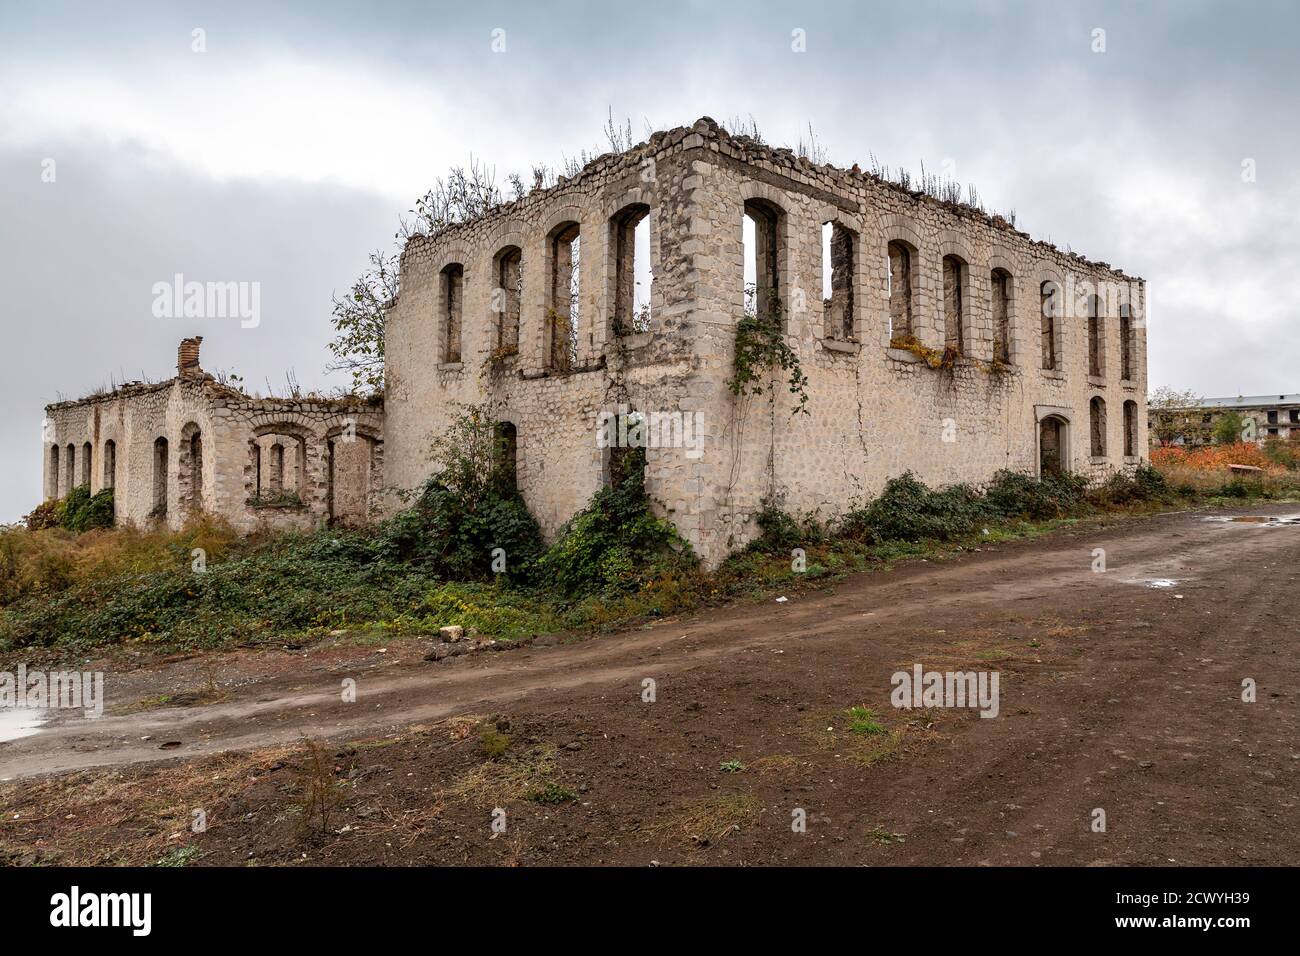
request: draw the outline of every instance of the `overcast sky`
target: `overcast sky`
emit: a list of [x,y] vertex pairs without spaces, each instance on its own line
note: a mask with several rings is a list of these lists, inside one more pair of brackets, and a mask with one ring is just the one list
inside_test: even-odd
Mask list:
[[[368,249],[391,246],[398,216],[446,169],[475,155],[504,175],[599,147],[607,109],[632,120],[634,132],[688,124],[698,117],[753,117],[770,141],[791,145],[811,124],[834,162],[951,169],[993,209],[1015,210],[1020,228],[1148,279],[1150,380],[1212,395],[1300,392],[1300,321],[1299,4],[1290,2],[768,3],[520,3],[82,3],[0,3],[0,361],[0,521],[16,519],[40,499],[42,406],[111,381],[170,375],[181,336],[203,334],[205,368],[236,370],[252,388],[283,386],[288,369],[306,386],[344,384],[326,375],[330,299],[363,269]],[[153,285],[178,273],[189,279],[261,283],[261,324],[152,317]],[[791,49],[795,30],[804,31],[806,52]]]

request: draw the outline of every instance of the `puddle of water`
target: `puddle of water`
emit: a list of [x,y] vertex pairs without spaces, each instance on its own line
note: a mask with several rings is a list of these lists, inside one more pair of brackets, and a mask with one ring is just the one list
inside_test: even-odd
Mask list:
[[0,710],[0,743],[11,741],[35,735],[40,732],[41,726],[49,720],[43,716],[41,711],[29,709],[6,708]]
[[1223,523],[1234,523],[1258,525],[1268,527],[1291,526],[1300,526],[1300,515],[1274,516],[1252,515],[1242,516],[1213,516],[1202,518],[1204,522]]
[[1152,579],[1146,582],[1146,586],[1150,588],[1171,588],[1176,586],[1179,582],[1173,579]]

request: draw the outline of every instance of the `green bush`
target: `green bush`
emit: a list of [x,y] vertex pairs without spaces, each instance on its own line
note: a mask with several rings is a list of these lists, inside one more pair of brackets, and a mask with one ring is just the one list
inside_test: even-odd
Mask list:
[[1141,502],[1172,500],[1173,493],[1163,475],[1148,465],[1140,464],[1132,475],[1122,472],[1114,474],[1101,485],[1090,493],[1089,497],[1096,504],[1104,507],[1109,505],[1123,506]]
[[108,528],[114,525],[114,492],[112,488],[103,489],[92,497],[88,486],[82,485],[71,490],[63,501],[58,510],[59,524],[68,530],[79,533],[98,528]]
[[530,582],[543,547],[539,525],[518,495],[487,487],[479,499],[466,501],[436,477],[428,482],[416,503],[390,520],[381,532],[376,548],[378,555],[388,561],[415,565],[448,580],[485,580],[493,576],[493,550],[504,549],[505,575],[514,583]]
[[914,542],[924,540],[945,540],[971,533],[986,516],[986,508],[978,492],[967,485],[959,484],[933,491],[908,472],[887,482],[880,496],[864,507],[851,511],[841,523],[841,532],[852,539],[875,544],[890,541]]
[[636,449],[628,458],[623,479],[617,485],[602,487],[584,510],[572,517],[562,528],[558,540],[538,561],[538,582],[568,597],[633,590],[659,574],[694,563],[689,549],[672,524],[651,514],[644,486],[644,449]]
[[793,516],[781,509],[775,501],[765,499],[755,519],[760,529],[760,536],[749,545],[749,549],[766,554],[789,554],[792,549],[821,543],[825,541],[827,532],[823,525],[811,515]]
[[1041,478],[1007,470],[1000,470],[984,491],[985,506],[991,515],[1005,518],[1022,517],[1034,520],[1048,520],[1077,514],[1086,508],[1087,481],[1082,476],[1067,474],[1046,475]]

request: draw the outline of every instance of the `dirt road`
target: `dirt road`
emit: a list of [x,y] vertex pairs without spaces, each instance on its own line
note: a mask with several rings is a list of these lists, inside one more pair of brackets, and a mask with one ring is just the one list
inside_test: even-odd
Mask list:
[[[847,578],[832,591],[745,605],[600,638],[426,663],[419,643],[247,653],[154,666],[108,677],[109,715],[95,721],[64,716],[0,750],[0,805],[7,818],[0,847],[37,846],[39,860],[133,860],[183,844],[205,862],[738,863],[1238,864],[1294,863],[1300,853],[1297,772],[1300,768],[1300,634],[1292,604],[1300,579],[1300,524],[1182,513],[1058,535]],[[121,810],[135,791],[156,793],[205,774],[222,785],[176,799],[208,801],[206,833],[184,833],[184,803],[136,812],[137,854],[103,822],[24,819],[44,801],[85,799],[107,770],[37,780],[35,775],[112,767]],[[998,673],[999,715],[983,720],[973,708],[897,709],[890,704],[891,676],[920,664],[927,670]],[[342,801],[314,839],[295,829],[303,773],[278,750],[305,736],[328,740]],[[122,703],[204,684],[225,696],[215,703],[112,715]],[[1293,516],[1295,505],[1250,509],[1250,516]],[[343,702],[340,687],[356,680],[356,703]],[[503,834],[490,828],[497,808],[509,822]],[[1254,703],[1241,700],[1247,678],[1258,686]],[[492,737],[510,741],[492,760]]]

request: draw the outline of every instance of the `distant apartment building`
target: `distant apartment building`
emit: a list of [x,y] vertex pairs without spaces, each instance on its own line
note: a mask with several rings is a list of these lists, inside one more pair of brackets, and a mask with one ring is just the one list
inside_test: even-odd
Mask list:
[[1272,439],[1300,441],[1300,393],[1294,394],[1208,398],[1200,400],[1195,407],[1183,409],[1149,409],[1149,433],[1153,445],[1200,445],[1214,443],[1215,426],[1224,415],[1235,412],[1243,418],[1242,440],[1262,442]]

